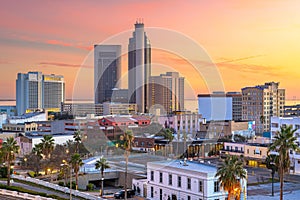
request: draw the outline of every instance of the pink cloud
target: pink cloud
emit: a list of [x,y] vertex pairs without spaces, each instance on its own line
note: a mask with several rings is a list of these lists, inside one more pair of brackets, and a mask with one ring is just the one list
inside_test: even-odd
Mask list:
[[89,46],[79,45],[68,43],[62,41],[56,40],[48,40],[44,43],[52,45],[57,45],[65,47],[72,47],[82,49],[89,51],[93,50],[93,46]]
[[47,67],[48,66],[64,67],[68,67],[81,68],[93,68],[93,66],[86,65],[72,64],[63,63],[57,62],[40,62],[39,65]]

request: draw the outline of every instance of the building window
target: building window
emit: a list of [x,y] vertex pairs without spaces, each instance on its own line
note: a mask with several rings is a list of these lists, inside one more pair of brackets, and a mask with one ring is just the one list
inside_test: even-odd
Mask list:
[[162,183],[163,181],[163,173],[161,171],[159,174],[159,182]]
[[155,197],[154,196],[154,189],[151,185],[151,198]]
[[187,178],[187,189],[191,189],[191,179],[189,178]]
[[216,181],[214,183],[214,192],[219,192],[219,183],[220,182]]
[[178,187],[181,187],[181,176],[178,176]]
[[169,174],[169,185],[172,185],[172,174]]
[[203,185],[202,181],[199,181],[199,192],[203,192]]
[[189,196],[187,196],[187,200],[191,200],[191,197]]
[[153,181],[154,181],[154,171],[151,171],[151,175],[150,180]]
[[162,189],[160,189],[160,200],[164,199],[163,198]]

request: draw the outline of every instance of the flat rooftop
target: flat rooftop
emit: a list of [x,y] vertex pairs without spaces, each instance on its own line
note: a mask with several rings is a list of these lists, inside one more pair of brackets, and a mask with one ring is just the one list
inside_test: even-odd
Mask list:
[[150,162],[147,164],[154,165],[159,165],[163,167],[171,167],[171,168],[187,170],[196,172],[205,173],[216,173],[217,171],[217,167],[214,166],[209,164],[203,163],[201,163],[197,161],[186,161],[186,165],[184,165],[184,161],[182,160],[163,160],[165,161],[160,161]]

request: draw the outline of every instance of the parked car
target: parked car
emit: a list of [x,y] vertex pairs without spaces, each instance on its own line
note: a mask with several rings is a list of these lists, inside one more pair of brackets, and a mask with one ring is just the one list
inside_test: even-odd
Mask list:
[[[120,199],[125,198],[125,190],[121,190],[115,193],[114,194],[114,198],[116,199]],[[135,191],[131,189],[127,189],[127,197],[130,198],[134,197],[135,193]]]

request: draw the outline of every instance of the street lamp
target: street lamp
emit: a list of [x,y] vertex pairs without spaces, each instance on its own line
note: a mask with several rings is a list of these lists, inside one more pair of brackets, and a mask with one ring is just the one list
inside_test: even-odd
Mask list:
[[24,160],[25,168],[27,168],[27,158],[25,156]]
[[271,171],[272,179],[272,196],[274,196],[274,176],[276,169],[275,163],[274,162],[270,162]]
[[64,160],[63,159],[63,164],[60,165],[63,166],[67,166],[70,170],[70,198],[68,199],[72,200],[72,164],[71,163],[69,164]]

